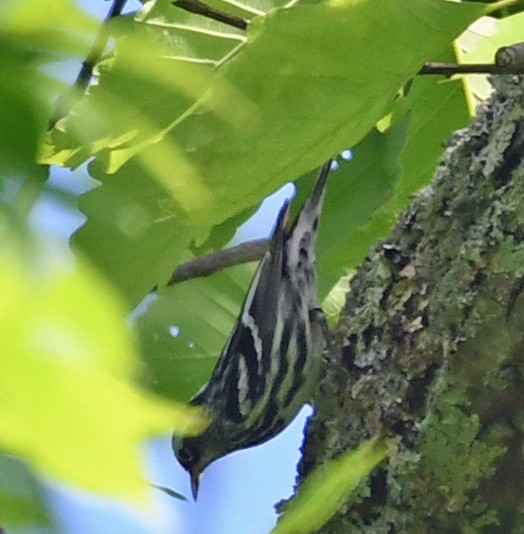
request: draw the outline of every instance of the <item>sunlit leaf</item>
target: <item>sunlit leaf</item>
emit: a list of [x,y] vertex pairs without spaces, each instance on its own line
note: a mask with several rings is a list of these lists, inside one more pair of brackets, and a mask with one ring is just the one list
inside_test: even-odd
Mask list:
[[72,482],[90,490],[135,498],[142,495],[144,490],[138,453],[141,440],[151,434],[175,429],[182,433],[194,433],[202,430],[206,423],[196,410],[168,404],[137,389],[133,384],[133,377],[138,371],[133,338],[124,326],[124,311],[110,287],[78,261],[58,265],[42,255],[32,266],[8,249],[4,241],[0,270],[4,297],[0,306],[0,347],[3,357],[0,361],[0,445],[28,461],[35,470],[60,480]]
[[[96,147],[97,163],[92,172],[104,185],[82,205],[89,220],[76,241],[133,302],[161,280],[177,262],[189,256],[190,242],[204,242],[212,227],[259,203],[265,196],[286,181],[295,179],[325,161],[328,157],[356,143],[388,109],[399,88],[416,73],[424,61],[433,58],[485,8],[474,4],[461,4],[441,0],[363,1],[297,6],[254,19],[245,45],[211,73],[202,63],[197,65],[204,77],[213,75],[207,92],[203,82],[192,99],[180,90],[180,81],[203,79],[187,70],[197,66],[176,60],[165,56],[149,59],[157,66],[148,66],[145,56],[123,53],[105,66],[99,82],[82,105],[85,110],[68,117],[68,131],[87,134],[90,117],[103,117],[116,131],[92,144],[79,147],[83,151]],[[139,239],[109,220],[104,246],[94,247],[90,237],[101,232],[96,203],[111,204],[111,182],[141,187],[143,197],[153,199]],[[170,253],[152,257],[150,243],[166,242],[171,231]],[[114,258],[129,258],[121,264],[129,277],[126,281]],[[147,269],[143,258],[154,258],[155,266]],[[151,24],[150,32],[163,30]],[[122,208],[127,211],[124,194]],[[115,144],[114,134],[122,141]],[[137,65],[145,65],[141,72]]]
[[[509,46],[518,43],[522,41],[522,29],[524,26],[524,13],[518,13],[499,20],[488,17],[484,17],[475,24],[471,30],[468,41],[464,37],[460,42],[463,49],[462,60],[466,63],[493,63],[496,51],[503,46]],[[468,75],[466,79],[472,90],[477,104],[488,96],[493,89],[487,80],[487,75]],[[473,31],[475,34],[475,39],[471,38]]]
[[310,474],[296,495],[288,506],[272,534],[305,534],[317,532],[334,514],[342,503],[361,480],[375,468],[386,457],[390,440],[383,438],[374,438],[363,443],[359,447],[325,463]]
[[[201,114],[189,117],[185,129],[174,128],[170,136],[183,146],[192,146],[191,160],[201,175],[212,181],[219,205],[234,210],[250,205],[282,184],[283,180],[299,176],[320,165],[329,157],[358,142],[387,110],[400,87],[417,72],[423,62],[439,54],[444,47],[481,13],[483,8],[477,5],[428,0],[400,2],[382,0],[315,4],[277,11],[255,21],[247,44],[222,69],[220,78],[226,86],[232,86],[243,94],[258,110],[248,124],[241,128],[242,116],[233,108],[227,123],[203,107]],[[221,103],[222,93],[216,93],[204,104],[213,110]],[[264,157],[265,165],[252,165],[259,157]],[[214,222],[204,215],[201,222]],[[206,215],[215,218],[218,212]],[[231,215],[223,212],[222,218]]]
[[[199,99],[206,99],[205,94],[213,80],[212,67],[226,55],[246,40],[243,33],[219,23],[177,9],[169,2],[147,3],[134,19],[117,19],[109,25],[117,45],[112,56],[99,63],[95,71],[97,83],[90,87],[85,99],[74,105],[69,116],[58,124],[50,133],[42,152],[41,162],[74,167],[91,155],[99,155],[109,173],[113,173],[131,157],[141,151],[143,144],[162,139],[166,129],[173,126],[173,119],[183,121]],[[171,166],[184,158],[176,144],[168,142],[155,149],[171,159]],[[162,179],[162,168],[151,168],[152,176]],[[214,110],[220,116],[227,117],[228,109],[218,107]],[[156,161],[144,154],[144,163],[147,167]]]
[[[474,18],[480,7],[438,1],[402,2],[380,0],[296,7],[276,12],[255,21],[248,44],[220,70],[222,84],[242,93],[257,109],[245,125],[240,108],[231,108],[229,121],[219,120],[213,112],[222,102],[223,92],[212,93],[201,113],[188,118],[184,129],[174,128],[170,137],[184,147],[192,147],[191,160],[201,176],[213,181],[215,195],[228,210],[251,204],[291,177],[296,177],[321,164],[331,155],[355,144],[385,112],[400,87],[417,72],[423,61],[437,55],[449,40]],[[266,165],[252,165],[261,157],[265,159]],[[216,217],[217,211],[205,215]]]
[[349,274],[340,278],[340,279],[334,286],[322,302],[322,309],[331,328],[335,327],[346,300],[351,274]]

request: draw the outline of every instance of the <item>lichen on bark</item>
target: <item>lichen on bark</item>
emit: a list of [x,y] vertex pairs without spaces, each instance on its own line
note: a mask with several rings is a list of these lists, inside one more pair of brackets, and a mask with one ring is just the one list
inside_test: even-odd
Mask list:
[[329,361],[327,372],[316,399],[316,413],[308,425],[297,486],[313,468],[379,433],[399,436],[387,462],[367,477],[322,532],[329,533],[495,533],[524,532],[524,330],[521,319],[524,313],[524,143],[524,77],[514,76],[493,77],[494,94],[482,105],[468,127],[455,133],[448,141],[431,185],[422,191],[401,217],[391,234],[373,248],[351,282],[344,310],[335,332],[340,354]]

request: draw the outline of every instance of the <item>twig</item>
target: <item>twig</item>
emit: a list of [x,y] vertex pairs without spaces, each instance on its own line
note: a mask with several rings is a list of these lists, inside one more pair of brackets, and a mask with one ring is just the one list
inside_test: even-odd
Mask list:
[[524,43],[518,43],[513,45],[499,48],[495,55],[495,59],[493,64],[462,64],[431,62],[425,64],[418,74],[440,74],[449,77],[456,74],[472,74],[476,73],[497,74],[524,74]]
[[189,12],[201,15],[208,18],[218,21],[242,30],[246,30],[248,26],[248,21],[236,16],[225,13],[209,6],[199,0],[173,0],[173,5]]
[[258,240],[248,241],[236,246],[215,252],[205,256],[198,257],[178,265],[171,276],[168,285],[170,285],[190,279],[207,276],[228,267],[261,259],[268,246],[269,239],[260,239]]
[[500,74],[523,73],[524,71],[522,66],[516,68],[501,66],[494,64],[458,64],[450,63],[428,62],[421,69],[418,73],[419,75],[438,74],[448,77],[458,74],[474,74],[478,73],[485,74]]
[[49,128],[53,127],[57,121],[64,117],[68,113],[72,103],[76,100],[75,95],[85,90],[89,84],[93,71],[95,65],[100,58],[106,46],[109,35],[107,30],[107,26],[110,21],[121,14],[125,5],[128,0],[113,0],[108,12],[100,28],[93,44],[86,58],[82,63],[82,66],[76,78],[72,88],[58,100],[55,111],[50,120]]
[[127,0],[114,0],[106,16],[86,59],[85,59],[74,83],[75,87],[79,89],[85,89],[89,83],[92,76],[93,68],[103,52],[107,43],[108,37],[107,26],[110,21],[121,14]]

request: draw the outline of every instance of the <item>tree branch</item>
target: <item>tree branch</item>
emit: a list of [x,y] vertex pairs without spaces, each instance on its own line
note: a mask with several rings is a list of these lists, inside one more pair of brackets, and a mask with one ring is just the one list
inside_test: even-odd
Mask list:
[[191,13],[195,13],[214,20],[224,23],[228,25],[242,30],[246,30],[248,26],[248,21],[236,16],[231,15],[211,7],[199,0],[173,0],[173,5]]
[[110,21],[121,14],[125,5],[128,0],[113,0],[108,12],[101,26],[93,44],[86,58],[83,62],[80,70],[71,89],[64,95],[58,99],[54,113],[50,120],[49,125],[50,129],[62,118],[67,114],[72,104],[76,100],[76,96],[79,92],[83,92],[87,88],[92,77],[94,67],[100,58],[106,46],[109,35],[107,30],[107,26]]
[[240,264],[260,260],[267,248],[269,241],[268,239],[260,239],[258,240],[248,241],[236,246],[215,252],[205,256],[198,257],[183,263],[177,266],[170,278],[167,285],[172,285],[187,280],[210,275],[220,270]]
[[85,89],[88,85],[91,79],[94,66],[101,56],[107,43],[108,37],[107,26],[110,21],[121,14],[127,0],[113,0],[112,4],[102,24],[98,34],[87,57],[83,62],[74,84],[77,89]]
[[514,67],[510,66],[504,66],[493,64],[460,64],[436,62],[428,62],[422,67],[418,73],[420,75],[437,74],[449,77],[458,74],[503,74],[514,73],[516,74],[524,72],[524,66],[518,66]]
[[518,43],[513,45],[499,48],[495,55],[495,60],[493,64],[461,64],[434,62],[427,62],[421,69],[418,74],[422,75],[431,74],[439,74],[448,77],[458,74],[473,74],[477,73],[490,74],[520,74],[524,73],[524,43]]

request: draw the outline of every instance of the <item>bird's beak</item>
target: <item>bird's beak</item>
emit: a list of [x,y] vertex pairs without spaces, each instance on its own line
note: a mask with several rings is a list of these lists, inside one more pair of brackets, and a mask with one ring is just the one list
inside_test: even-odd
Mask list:
[[195,470],[190,472],[190,478],[191,490],[194,501],[196,502],[198,493],[200,477],[202,475],[197,471]]

